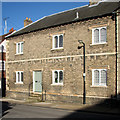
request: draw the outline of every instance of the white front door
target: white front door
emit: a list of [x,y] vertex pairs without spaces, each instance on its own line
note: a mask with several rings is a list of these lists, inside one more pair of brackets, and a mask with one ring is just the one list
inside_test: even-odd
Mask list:
[[41,94],[42,90],[42,71],[33,71],[33,92],[40,92]]

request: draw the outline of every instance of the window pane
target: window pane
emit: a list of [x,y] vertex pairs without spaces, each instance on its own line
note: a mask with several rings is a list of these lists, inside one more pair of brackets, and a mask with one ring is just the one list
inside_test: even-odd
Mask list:
[[94,72],[94,85],[99,85],[99,72],[100,71],[96,70]]
[[21,72],[21,82],[23,82],[23,72]]
[[18,43],[18,53],[20,53],[20,43]]
[[94,32],[94,43],[99,43],[99,29],[95,29]]
[[105,84],[106,86],[106,82],[107,78],[106,80],[107,76],[106,72],[107,71],[103,70],[101,72],[101,84]]
[[63,47],[63,35],[60,35],[59,38],[59,47]]
[[19,83],[20,81],[20,73],[18,71],[18,77],[17,75],[18,81]]
[[21,54],[23,51],[23,43],[21,43]]
[[106,30],[107,29],[103,28],[101,30],[101,42],[106,42],[107,35],[106,34]]
[[53,82],[58,83],[58,72],[56,70],[54,73],[54,79],[55,81]]
[[63,72],[61,70],[59,73],[59,83],[63,83]]
[[54,44],[55,48],[58,48],[58,36],[56,36],[54,37],[55,43]]

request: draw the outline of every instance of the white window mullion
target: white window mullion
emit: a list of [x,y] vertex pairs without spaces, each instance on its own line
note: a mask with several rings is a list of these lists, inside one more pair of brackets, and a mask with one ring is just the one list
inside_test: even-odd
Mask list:
[[20,44],[19,50],[20,52],[18,53],[21,53],[21,42]]
[[57,42],[58,45],[58,49],[59,47],[59,35],[57,35],[58,39],[58,44]]
[[18,72],[16,72],[16,83],[18,83]]
[[18,55],[18,43],[16,43],[16,52]]
[[58,70],[58,85],[60,83],[59,78],[59,71],[61,70]]
[[94,31],[96,30],[92,29],[92,43],[94,43]]
[[94,70],[92,70],[92,85],[94,85]]
[[55,78],[54,71],[52,71],[52,83],[55,84]]
[[53,43],[55,43],[55,39],[53,35],[52,42],[53,50],[55,48],[55,44]]
[[99,86],[101,86],[101,70],[99,70]]
[[99,43],[101,43],[101,29],[99,27]]

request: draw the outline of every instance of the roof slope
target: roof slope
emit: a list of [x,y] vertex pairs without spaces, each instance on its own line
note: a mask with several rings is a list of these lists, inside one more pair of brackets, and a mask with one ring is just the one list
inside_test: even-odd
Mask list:
[[[77,8],[70,10],[55,14],[45,17],[25,27],[15,32],[9,36],[6,37],[10,37],[26,33],[42,29],[55,26],[65,24],[76,21],[81,20],[82,20],[95,17],[106,15],[110,14],[116,10],[119,9],[120,5],[120,3],[118,2],[100,2],[98,5],[94,6],[85,6]],[[76,12],[80,13],[79,14],[79,18],[78,19],[74,19],[76,18]]]

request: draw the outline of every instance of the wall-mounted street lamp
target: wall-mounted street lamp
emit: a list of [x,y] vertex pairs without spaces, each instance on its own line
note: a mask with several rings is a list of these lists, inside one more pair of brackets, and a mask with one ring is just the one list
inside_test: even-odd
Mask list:
[[85,44],[82,40],[78,40],[79,43],[84,45],[80,46],[78,46],[78,49],[81,49],[83,46],[83,63],[84,67],[83,72],[83,79],[84,83],[83,90],[83,104],[86,104],[86,95],[85,82]]

